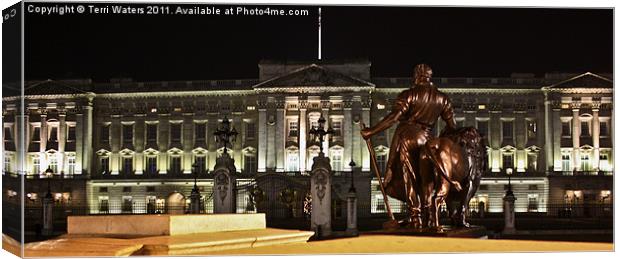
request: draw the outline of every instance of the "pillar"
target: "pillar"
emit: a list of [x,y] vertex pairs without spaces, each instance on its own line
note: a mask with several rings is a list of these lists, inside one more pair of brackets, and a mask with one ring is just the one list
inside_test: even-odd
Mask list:
[[[82,160],[82,168],[75,171],[76,174],[82,174],[83,171],[89,176],[92,168],[92,161],[91,157],[93,154],[93,142],[92,138],[93,130],[93,104],[92,102],[95,96],[95,93],[88,93],[86,106],[85,104],[83,108],[84,112],[83,124],[84,122],[83,133],[84,142],[82,148],[83,155]],[[75,131],[77,132],[77,127]],[[76,137],[77,139],[77,133]]]
[[48,191],[44,198],[42,203],[43,209],[43,227],[42,234],[45,235],[52,235],[53,233],[53,211],[54,201],[51,192]]
[[331,235],[331,196],[332,174],[329,158],[325,157],[324,153],[320,151],[319,156],[314,158],[311,173],[311,191],[312,201],[311,224],[311,230],[315,232],[315,236],[319,238],[326,237]]
[[515,226],[515,203],[516,199],[511,190],[509,190],[503,199],[504,203],[504,219],[505,223],[504,228],[502,233],[506,234],[510,234],[515,232],[516,231]]
[[545,145],[544,149],[545,155],[545,169],[548,174],[550,170],[557,171],[556,165],[555,165],[553,156],[555,152],[554,147],[552,143],[552,138],[559,133],[555,132],[552,133],[551,127],[555,124],[560,122],[551,121],[551,108],[550,110],[551,102],[549,99],[548,93],[545,90],[544,95],[544,123],[545,131],[544,129],[545,137]]
[[557,107],[553,107],[552,116],[551,115],[552,123],[552,136],[547,137],[546,141],[552,141],[551,144],[550,150],[552,150],[551,162],[550,166],[553,165],[553,171],[562,171],[562,155],[561,150],[562,128],[562,123],[560,115],[561,111],[561,107],[559,106]]
[[282,100],[278,100],[276,104],[276,134],[275,138],[276,164],[276,172],[285,172],[285,141],[287,137],[285,131],[286,125],[285,112],[286,114],[285,106],[285,102]]
[[592,133],[593,153],[593,157],[591,158],[593,167],[592,170],[595,171],[599,171],[600,167],[599,163],[600,155],[600,128],[599,113],[600,103],[593,103],[592,111],[593,115],[592,122]]
[[573,125],[572,129],[573,157],[573,171],[578,171],[580,167],[580,154],[579,149],[580,141],[579,136],[580,138],[580,133],[579,128],[580,130],[579,111],[579,103],[573,103],[572,111],[573,113],[572,119]]
[[234,175],[236,171],[234,164],[234,160],[226,152],[217,159],[214,171],[213,199],[214,213],[236,213],[236,193],[235,189],[236,185],[236,179]]
[[306,107],[307,104],[305,100],[300,102],[299,117],[299,156],[298,160],[299,164],[299,170],[304,174],[307,170],[306,166],[307,142],[306,144],[307,138],[307,130]]
[[266,168],[267,136],[267,112],[265,103],[259,101],[259,107],[258,123],[257,127],[258,127],[258,165],[257,172],[266,172]]
[[58,111],[59,121],[59,125],[58,129],[59,133],[58,140],[58,153],[59,153],[57,157],[58,169],[59,172],[54,172],[63,175],[65,174],[65,164],[66,160],[65,151],[65,146],[67,138],[68,130],[67,132],[66,117],[66,110],[63,108],[59,108]]
[[[362,155],[362,171],[370,171],[370,154],[368,149],[367,148],[363,148],[361,149]],[[362,121],[366,123],[370,123],[370,100],[367,101],[367,102],[363,104],[362,109]],[[368,127],[372,125],[367,125]],[[360,140],[361,138],[361,133],[360,135]]]
[[[346,233],[350,235],[356,235],[358,234],[357,223],[357,196],[355,188],[352,186],[347,194],[347,226]],[[351,172],[354,173],[354,171]]]
[[354,131],[352,122],[351,105],[351,101],[344,101],[344,117],[342,125],[344,147],[343,162],[346,162],[344,167],[346,172],[354,170],[348,165],[348,161],[352,160],[352,151],[353,145],[352,147],[353,134],[359,134],[359,131]]

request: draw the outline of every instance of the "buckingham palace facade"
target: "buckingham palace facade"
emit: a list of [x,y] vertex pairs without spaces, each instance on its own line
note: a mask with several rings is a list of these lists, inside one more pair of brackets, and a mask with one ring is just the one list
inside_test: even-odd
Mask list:
[[[127,211],[127,205],[141,202],[163,204],[170,193],[177,192],[188,197],[193,184],[192,165],[205,173],[197,178],[200,189],[207,197],[213,186],[213,179],[208,177],[223,149],[212,136],[226,118],[239,133],[228,152],[234,159],[240,186],[262,175],[281,175],[293,179],[306,177],[321,146],[330,159],[333,173],[342,177],[335,191],[346,192],[352,170],[361,205],[367,203],[370,214],[384,212],[378,181],[370,172],[370,155],[359,132],[362,123],[374,125],[390,112],[393,100],[401,92],[411,85],[411,78],[371,78],[369,61],[298,63],[260,61],[258,79],[145,82],[137,82],[131,79],[113,79],[105,83],[85,79],[28,81],[26,85],[22,117],[18,87],[5,84],[3,98],[3,199],[8,202],[17,195],[24,195],[26,201],[36,203],[50,187],[57,202],[88,206],[92,213],[115,204]],[[502,200],[509,178],[517,198],[516,212],[548,212],[548,204],[589,203],[612,203],[613,140],[613,82],[610,75],[553,73],[538,77],[531,74],[515,74],[507,78],[433,78],[435,84],[452,99],[458,126],[476,126],[484,136],[488,151],[488,167],[473,203],[482,204],[487,212],[502,212]],[[395,127],[372,138],[379,168],[384,168]],[[335,133],[322,143],[315,142],[308,134],[322,116]],[[25,189],[21,194],[10,184],[19,172],[25,175]],[[238,211],[246,210],[247,197],[238,194]],[[444,125],[438,121],[433,134],[438,134]]]

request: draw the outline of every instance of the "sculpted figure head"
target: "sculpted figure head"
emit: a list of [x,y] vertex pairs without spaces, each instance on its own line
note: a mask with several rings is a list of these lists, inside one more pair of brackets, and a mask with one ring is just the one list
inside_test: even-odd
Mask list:
[[433,83],[430,81],[432,77],[432,71],[431,67],[425,64],[418,64],[414,69],[414,85],[430,85]]

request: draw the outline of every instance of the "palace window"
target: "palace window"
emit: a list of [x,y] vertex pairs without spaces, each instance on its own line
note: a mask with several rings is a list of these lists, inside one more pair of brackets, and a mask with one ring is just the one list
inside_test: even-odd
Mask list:
[[99,196],[99,212],[102,213],[109,213],[109,197],[107,196]]
[[570,137],[571,135],[571,122],[569,121],[563,121],[562,124],[562,136],[565,137]]
[[123,200],[122,204],[121,213],[130,213],[133,211],[133,207],[132,196],[123,196],[122,198]]
[[591,136],[590,133],[590,129],[588,121],[582,121],[581,124],[581,136],[583,137],[587,137]]
[[171,141],[174,142],[180,142],[181,140],[181,124],[179,123],[173,123],[171,124],[170,125],[170,133]]
[[537,130],[537,125],[536,121],[531,120],[527,120],[527,138],[530,139],[536,138]]
[[563,154],[562,157],[562,171],[568,172],[566,171],[572,171],[571,165],[570,156],[569,154]]
[[146,127],[147,133],[146,131],[147,142],[152,143],[158,142],[157,141],[157,132],[158,124],[147,124]]
[[100,170],[102,174],[108,173],[109,171],[109,158],[110,157],[104,156],[100,158]]
[[206,157],[205,155],[195,156],[195,163],[197,167],[196,169],[198,174],[200,174],[206,172]]
[[255,154],[251,153],[246,153],[244,157],[244,173],[252,174],[256,173],[257,167],[257,163]]
[[122,125],[123,143],[129,145],[131,145],[133,142],[133,124],[128,124],[130,125]]
[[513,137],[513,122],[511,121],[502,121],[502,130],[503,138],[506,139],[512,139]]
[[4,172],[11,172],[11,160],[10,156],[5,155],[4,158],[4,164],[3,168]]
[[590,158],[589,154],[581,154],[581,171],[590,171],[591,169],[591,165]]
[[602,171],[610,171],[612,170],[610,165],[609,162],[609,154],[607,153],[601,153],[599,157],[599,169]]
[[124,174],[128,174],[133,172],[133,158],[131,157],[124,157],[122,158],[123,164],[123,172]]
[[377,162],[378,170],[381,172],[379,173],[384,173],[386,169],[387,157],[387,153],[377,154]]
[[343,153],[342,149],[338,149],[336,150],[332,150],[331,161],[331,166],[333,171],[343,171],[343,166],[342,159]]
[[334,135],[332,136],[340,137],[338,136],[342,136],[342,121],[338,120],[334,120],[333,122],[332,120],[332,128],[334,131]]
[[536,171],[537,169],[537,154],[535,153],[530,153],[527,155],[528,161],[528,169],[531,171]]
[[299,171],[298,160],[298,152],[296,151],[289,151],[287,157],[287,171],[291,172],[295,172]]
[[148,158],[147,156],[146,170],[148,174],[156,174],[157,172],[157,156],[149,156]]
[[109,138],[110,134],[109,135],[110,129],[110,128],[109,124],[105,125],[102,125],[100,135],[101,139],[99,140],[103,143],[105,143],[109,142]]
[[13,141],[13,139],[11,133],[11,128],[9,127],[4,127],[4,141]]
[[75,166],[76,158],[72,156],[73,157],[68,157],[68,173],[69,175],[73,175],[75,172]]
[[[35,174],[39,174],[41,172],[40,169],[40,158],[38,157],[34,157],[33,160],[33,169],[32,173]],[[6,157],[5,158],[6,160]]]
[[51,170],[52,170],[54,174],[59,174],[58,167],[57,159],[55,155],[54,155],[49,158],[49,166]]
[[513,158],[514,154],[513,153],[503,154],[503,168],[505,169],[509,168],[513,168],[514,166]]
[[246,123],[246,131],[245,135],[248,140],[251,140],[255,138],[255,133],[256,131],[255,127],[255,123],[251,122],[247,122],[249,123]]
[[57,142],[58,140],[58,128],[54,126],[50,127],[50,133],[48,137],[48,141],[51,142]]
[[76,140],[76,127],[74,126],[68,126],[67,141],[68,142],[72,142]]
[[202,144],[206,143],[206,123],[196,123],[195,126],[195,132],[194,130],[195,138],[195,142],[198,143]]
[[171,173],[176,174],[182,173],[181,172],[181,157],[179,156],[172,156],[170,159],[170,169]]
[[298,122],[296,121],[289,121],[289,136],[292,137],[297,137],[298,135]]
[[528,194],[528,212],[537,212],[538,210],[538,194]]
[[599,129],[600,135],[601,136],[609,136],[608,125],[607,121],[602,121],[601,120]]
[[40,142],[41,138],[41,131],[40,133],[41,128],[37,126],[33,128],[33,134],[31,140],[33,142]]

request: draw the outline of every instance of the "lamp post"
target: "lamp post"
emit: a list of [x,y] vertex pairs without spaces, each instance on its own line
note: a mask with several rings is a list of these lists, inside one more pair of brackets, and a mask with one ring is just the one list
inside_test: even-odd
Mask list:
[[238,134],[238,133],[234,127],[234,125],[231,130],[230,121],[225,116],[221,124],[221,128],[217,129],[213,134],[214,134],[215,140],[217,143],[222,143],[222,144],[224,148],[223,154],[227,154],[227,147],[229,143],[234,143]]
[[42,231],[44,235],[53,235],[53,199],[51,191],[51,179],[54,173],[50,166],[45,171],[46,176],[48,184],[48,189],[42,203],[43,207],[43,231]]
[[52,198],[51,189],[51,178],[53,177],[53,173],[54,173],[50,166],[45,171],[45,173],[47,180],[48,185],[47,192],[45,196],[45,198]]
[[511,183],[512,168],[507,168],[506,173],[509,178],[508,188],[505,195],[503,199],[504,203],[504,216],[505,224],[504,228],[503,233],[508,234],[515,233],[515,204],[516,198],[513,193]]
[[317,127],[313,127],[309,132],[314,140],[318,140],[319,143],[320,153],[323,153],[323,149],[322,144],[324,140],[324,136],[330,134],[335,134],[334,130],[330,127],[326,130],[325,129],[325,122],[326,122],[325,118],[321,115],[321,116],[318,120],[318,125]]
[[347,197],[347,226],[346,233],[351,236],[358,236],[357,223],[357,203],[356,190],[354,184],[354,177],[355,169],[354,169],[356,165],[354,161],[352,161],[348,164],[351,168],[351,185],[348,192]]
[[199,166],[195,161],[192,165],[192,170],[194,177],[194,185],[190,195],[190,207],[191,205],[190,212],[193,214],[199,214],[201,210],[200,209],[200,197],[201,197],[198,186],[197,185],[197,179],[199,171]]
[[508,176],[508,187],[507,194],[511,194],[511,195],[513,194],[512,190],[511,181],[511,176],[513,172],[513,169],[512,168],[508,168],[506,169],[506,173]]

